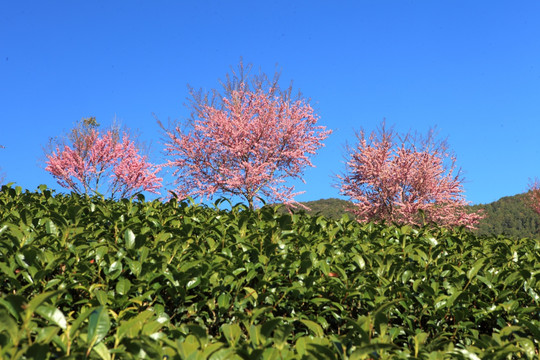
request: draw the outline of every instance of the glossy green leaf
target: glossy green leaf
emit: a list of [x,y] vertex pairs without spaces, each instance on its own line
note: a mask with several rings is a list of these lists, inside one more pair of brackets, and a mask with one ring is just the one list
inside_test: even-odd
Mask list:
[[475,277],[483,266],[485,261],[486,261],[486,258],[480,258],[473,264],[469,271],[467,271],[467,278],[471,280],[471,279]]
[[36,309],[36,313],[65,330],[67,327],[67,321],[63,313],[57,308],[53,306],[43,304]]
[[124,235],[124,237],[125,245],[127,249],[131,249],[134,247],[135,243],[136,236],[135,235],[131,229],[126,229]]
[[129,291],[131,287],[131,282],[127,279],[123,277],[120,277],[117,282],[115,289],[117,294],[122,295],[126,295]]
[[119,261],[115,261],[109,266],[108,271],[108,275],[111,279],[115,279],[121,274],[123,267],[121,262]]
[[188,290],[196,287],[201,283],[201,279],[200,277],[196,277],[191,279],[187,282],[186,287]]
[[96,353],[101,359],[106,360],[110,360],[112,359],[111,354],[109,350],[103,342],[97,344],[93,347],[92,351]]
[[222,293],[218,298],[218,305],[219,307],[224,309],[229,307],[232,297],[227,293]]
[[242,331],[239,325],[235,323],[231,324],[226,324],[222,325],[221,330],[223,334],[227,340],[230,345],[234,347],[240,339],[242,335]]
[[101,306],[94,309],[91,313],[89,317],[88,330],[88,340],[90,344],[96,344],[103,340],[108,333],[111,325],[110,322],[107,307]]
[[40,306],[46,301],[50,298],[51,298],[60,294],[64,291],[60,290],[56,290],[58,291],[52,291],[43,293],[36,296],[30,300],[30,301],[26,307],[26,318],[29,319],[39,306]]
[[0,310],[0,333],[4,332],[4,331],[8,333],[13,342],[14,341],[18,338],[18,328],[17,323],[6,311]]
[[59,235],[59,232],[57,226],[50,220],[48,220],[45,222],[46,232],[49,234],[57,236]]
[[310,320],[306,320],[302,319],[303,320],[298,320],[307,327],[313,334],[314,335],[318,337],[323,337],[324,335],[324,331],[320,325],[315,322]]

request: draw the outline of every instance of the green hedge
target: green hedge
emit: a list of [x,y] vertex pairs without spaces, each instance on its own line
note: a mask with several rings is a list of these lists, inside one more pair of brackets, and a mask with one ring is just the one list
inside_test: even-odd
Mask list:
[[539,346],[540,244],[538,240],[479,237],[467,231],[360,224],[345,217],[339,220],[277,213],[272,207],[250,212],[241,204],[229,210],[197,205],[190,202],[146,202],[142,196],[131,200],[111,201],[72,195],[56,194],[42,185],[35,193],[4,185],[0,193],[0,359],[79,359],[85,357],[103,359],[290,359],[480,359],[536,358]]

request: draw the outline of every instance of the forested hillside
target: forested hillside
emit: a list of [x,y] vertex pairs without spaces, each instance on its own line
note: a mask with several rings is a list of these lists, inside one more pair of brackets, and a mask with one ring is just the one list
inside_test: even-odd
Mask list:
[[[486,216],[479,224],[477,232],[480,235],[503,235],[513,237],[538,237],[540,234],[540,218],[526,203],[527,193],[504,197],[492,203],[471,206],[471,210],[484,209]],[[312,209],[306,213],[313,214],[319,214],[332,219],[338,219],[345,213],[352,214],[346,210],[352,207],[351,203],[343,199],[330,198],[302,203]]]
[[481,235],[504,235],[512,237],[538,237],[540,232],[540,218],[526,203],[528,194],[524,193],[512,196],[504,197],[492,203],[472,206],[473,209],[483,208],[487,216],[479,223],[478,232]]

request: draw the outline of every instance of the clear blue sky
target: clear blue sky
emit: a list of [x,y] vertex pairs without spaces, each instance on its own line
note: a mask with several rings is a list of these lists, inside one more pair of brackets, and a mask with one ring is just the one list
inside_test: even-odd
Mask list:
[[126,126],[138,130],[155,152],[153,161],[161,161],[162,134],[152,114],[166,122],[168,118],[182,120],[189,114],[183,104],[187,95],[187,84],[208,89],[218,87],[218,82],[241,58],[272,74],[278,64],[285,84],[294,79],[294,86],[313,100],[322,124],[334,130],[326,145],[313,160],[316,168],[305,171],[306,184],[299,184],[296,189],[307,192],[296,200],[305,201],[339,196],[331,175],[343,172],[344,143],[354,141],[354,130],[362,127],[371,132],[384,117],[400,131],[426,131],[434,125],[448,141],[464,173],[467,199],[473,203],[485,203],[526,191],[529,179],[540,175],[540,1],[319,1],[68,1],[0,1],[0,145],[0,168],[8,181],[32,190],[43,183],[61,191],[54,179],[42,168],[43,148],[49,138],[66,132],[81,117],[95,116],[102,124],[109,124],[115,116]]

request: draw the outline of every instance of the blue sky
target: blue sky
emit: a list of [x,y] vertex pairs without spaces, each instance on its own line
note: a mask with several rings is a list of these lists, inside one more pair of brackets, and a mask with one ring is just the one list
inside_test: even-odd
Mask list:
[[313,162],[317,167],[305,171],[306,184],[297,183],[297,190],[306,192],[296,200],[303,201],[340,196],[331,176],[343,171],[344,144],[355,142],[354,129],[374,130],[383,118],[397,130],[425,132],[435,125],[441,137],[446,137],[463,171],[467,199],[473,203],[487,203],[502,197],[526,191],[530,179],[540,175],[540,26],[538,22],[540,2],[534,1],[285,1],[53,1],[0,1],[0,145],[0,170],[8,181],[33,191],[40,183],[62,190],[43,168],[43,149],[49,138],[66,132],[82,117],[95,116],[100,123],[107,125],[116,117],[125,125],[140,132],[142,139],[151,145],[154,161],[161,161],[162,135],[153,114],[163,121],[186,119],[189,113],[183,104],[188,94],[187,85],[211,89],[219,86],[219,81],[241,58],[271,75],[279,67],[285,85],[293,79],[295,88],[312,99],[323,125],[335,130]]

